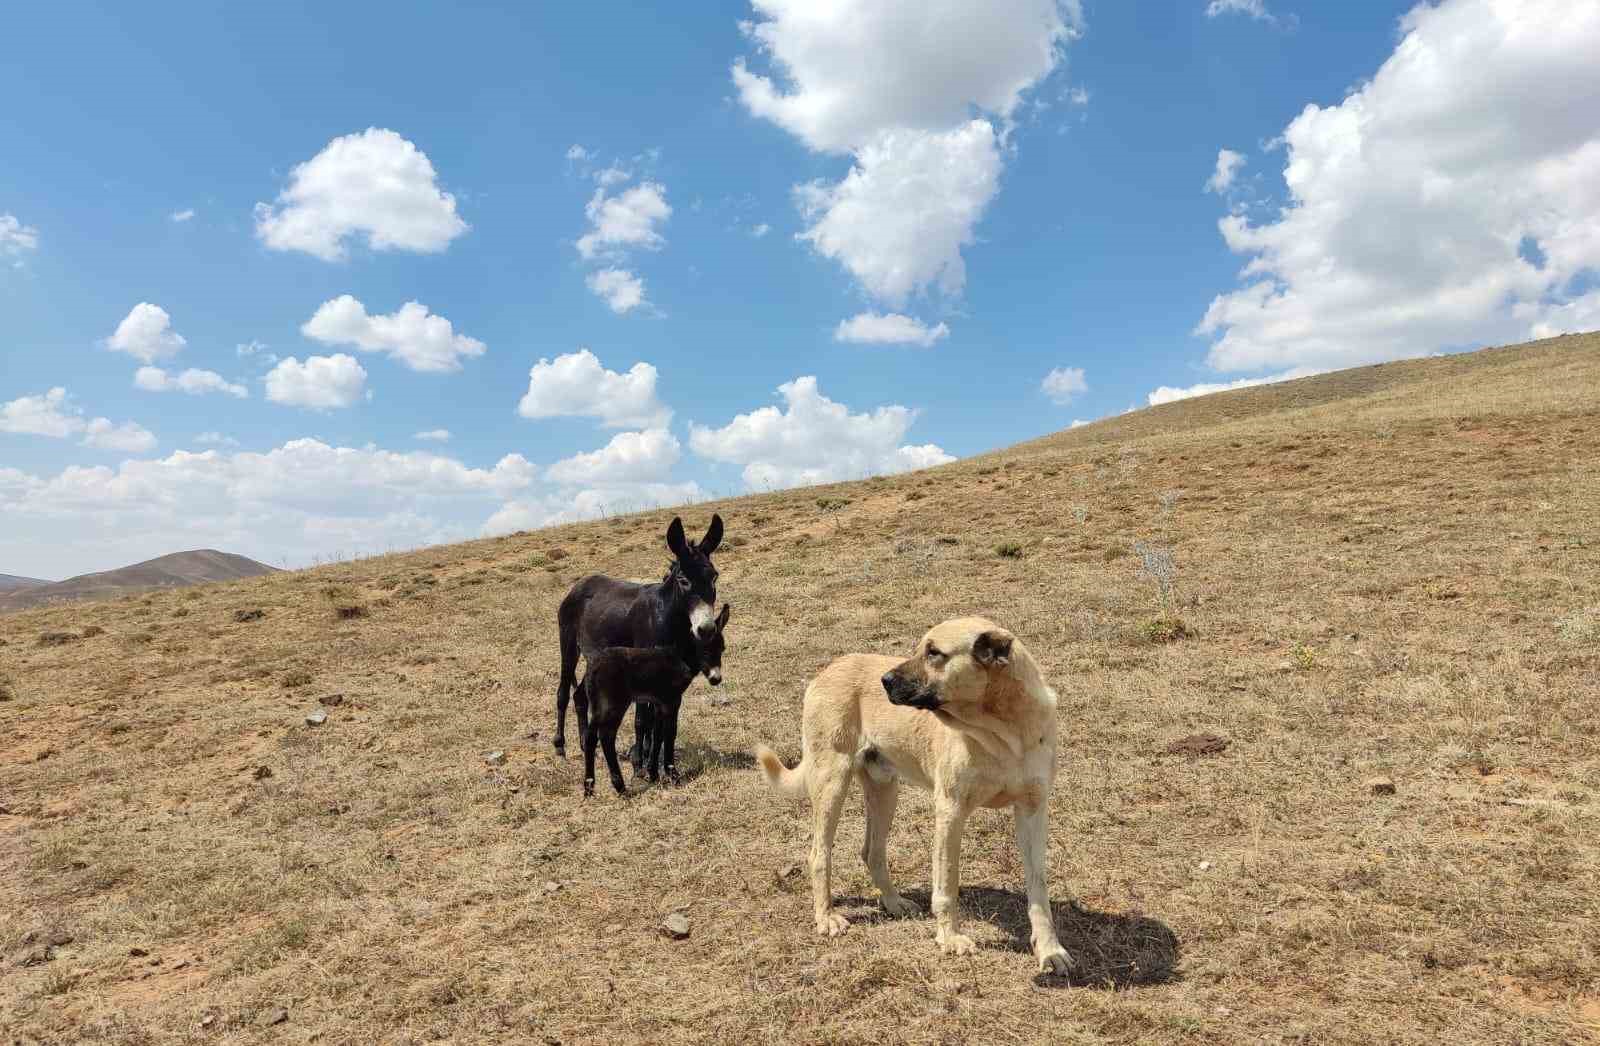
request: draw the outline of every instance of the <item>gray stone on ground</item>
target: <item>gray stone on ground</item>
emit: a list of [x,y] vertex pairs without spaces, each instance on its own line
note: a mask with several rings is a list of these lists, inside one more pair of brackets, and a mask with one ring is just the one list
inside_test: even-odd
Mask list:
[[328,716],[324,709],[319,708],[306,715],[305,720],[308,725],[315,726],[319,726],[327,722]]
[[686,916],[676,912],[669,915],[664,919],[661,927],[663,932],[673,939],[681,940],[690,937],[690,925]]

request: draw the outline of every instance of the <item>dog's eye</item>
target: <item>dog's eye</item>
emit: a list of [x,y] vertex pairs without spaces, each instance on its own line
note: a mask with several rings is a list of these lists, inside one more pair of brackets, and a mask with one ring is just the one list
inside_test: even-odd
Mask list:
[[936,664],[943,662],[947,655],[933,647],[929,647],[926,652],[926,656],[929,661]]

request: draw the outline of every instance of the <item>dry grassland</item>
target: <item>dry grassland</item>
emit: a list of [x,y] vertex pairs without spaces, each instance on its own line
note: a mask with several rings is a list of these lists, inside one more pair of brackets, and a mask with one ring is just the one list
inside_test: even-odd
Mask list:
[[[666,511],[222,585],[0,616],[0,1029],[15,1042],[962,1042],[1218,1041],[1556,1043],[1600,1038],[1600,337],[1590,335],[1489,352],[1368,368],[1143,411],[925,473],[731,500],[684,512],[696,534],[716,507],[728,522],[720,587],[735,606],[723,689],[691,688],[679,734],[685,785],[580,799],[581,757],[551,752],[558,599],[582,574],[659,575]],[[979,811],[965,835],[962,902],[980,953],[958,960],[938,956],[929,919],[879,919],[858,847],[860,798],[848,804],[835,880],[854,927],[836,942],[814,936],[803,874],[807,811],[766,791],[747,754],[758,740],[797,756],[802,681],[844,651],[905,652],[930,622],[968,611],[990,615],[1025,638],[1061,696],[1062,771],[1054,794],[1050,868],[1061,938],[1082,964],[1072,983],[1036,981],[1008,813]],[[889,858],[906,893],[926,906],[932,811],[925,795],[904,795]],[[1174,566],[1170,608],[1133,550],[1136,541]],[[693,927],[684,941],[658,930],[678,910]],[[305,716],[338,693],[321,727]]]

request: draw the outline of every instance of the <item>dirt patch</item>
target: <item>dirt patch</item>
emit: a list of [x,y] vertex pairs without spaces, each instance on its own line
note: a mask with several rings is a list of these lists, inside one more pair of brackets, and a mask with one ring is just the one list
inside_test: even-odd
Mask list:
[[1231,743],[1229,739],[1208,733],[1198,733],[1189,735],[1169,743],[1163,750],[1166,755],[1193,757],[1205,757],[1219,754],[1226,750]]

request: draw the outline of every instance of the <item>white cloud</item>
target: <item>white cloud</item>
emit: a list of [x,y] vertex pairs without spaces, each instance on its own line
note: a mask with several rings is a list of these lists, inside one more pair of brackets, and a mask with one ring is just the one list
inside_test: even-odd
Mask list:
[[1087,106],[1091,98],[1089,90],[1081,86],[1073,86],[1065,93],[1064,98],[1070,105],[1077,107]]
[[1210,0],[1206,9],[1207,17],[1213,18],[1228,14],[1242,14],[1256,20],[1275,21],[1275,16],[1266,9],[1265,0]]
[[177,451],[162,459],[126,461],[117,467],[72,467],[49,479],[0,472],[0,544],[43,571],[64,575],[88,569],[101,569],[186,547],[219,547],[275,564],[304,564],[318,557],[369,553],[469,537],[477,533],[486,514],[533,485],[537,469],[520,455],[508,454],[490,468],[473,468],[455,459],[424,451],[405,452],[332,446],[314,439],[296,439],[268,452]]
[[1373,78],[1333,107],[1309,106],[1285,129],[1287,206],[1264,225],[1234,213],[1218,223],[1228,247],[1249,257],[1242,287],[1214,299],[1196,331],[1213,339],[1207,360],[1218,370],[1240,371],[1297,366],[1340,367],[1455,347],[1518,339],[1586,291],[1580,279],[1600,266],[1600,126],[1592,117],[1600,108],[1600,5],[1552,0],[1447,0],[1417,7],[1400,21],[1404,36]]
[[631,176],[630,172],[613,164],[597,172],[593,176],[595,181],[602,187],[607,187],[627,181]]
[[528,390],[519,402],[518,413],[524,418],[593,417],[612,428],[665,428],[673,413],[656,399],[657,371],[653,365],[638,362],[624,374],[606,370],[594,354],[587,348],[551,359],[541,358],[531,370]]
[[760,223],[752,228],[750,231],[751,236],[758,239],[766,236],[770,230],[770,225],[767,223]]
[[1003,163],[996,129],[988,118],[973,119],[974,110],[993,117],[1006,129],[1024,93],[1056,69],[1066,43],[1082,29],[1081,5],[1075,0],[1009,0],[979,5],[960,0],[895,0],[819,5],[802,0],[754,0],[758,19],[743,29],[772,67],[773,76],[753,72],[743,57],[734,63],[732,76],[745,109],[788,130],[815,151],[853,156],[852,169],[837,184],[817,181],[796,188],[796,199],[809,224],[801,236],[820,254],[843,265],[872,297],[899,308],[912,293],[936,288],[948,295],[960,295],[966,281],[961,249],[974,241],[976,225],[998,190]]
[[931,327],[912,317],[895,313],[885,314],[866,312],[840,322],[835,331],[835,341],[869,344],[914,344],[927,347],[948,336],[950,330],[943,321]]
[[26,251],[37,250],[39,240],[37,228],[23,225],[13,214],[0,212],[0,256],[17,257]]
[[575,162],[580,162],[588,159],[591,154],[585,147],[580,144],[573,144],[566,151],[565,156],[567,160]]
[[1561,304],[1546,303],[1519,305],[1514,312],[1518,319],[1529,322],[1528,335],[1536,339],[1552,337],[1562,334],[1586,332],[1600,329],[1600,289]]
[[1215,383],[1201,383],[1186,387],[1161,386],[1147,394],[1147,405],[1153,406],[1220,392],[1275,383],[1325,373],[1321,370],[1301,367],[1268,376]]
[[454,195],[440,190],[433,164],[416,146],[392,130],[373,128],[334,139],[315,157],[291,169],[288,186],[277,196],[276,205],[256,204],[256,234],[271,250],[299,250],[331,262],[347,257],[347,240],[364,237],[372,251],[401,250],[425,253],[440,252],[470,227],[457,215]]
[[142,301],[136,305],[120,323],[105,345],[113,351],[124,352],[148,364],[178,354],[186,344],[186,340],[172,329],[169,315],[162,307]]
[[194,442],[201,445],[205,445],[229,447],[239,447],[239,440],[216,431],[207,431],[195,437]]
[[856,163],[841,181],[830,186],[817,181],[796,188],[796,199],[809,226],[798,236],[823,256],[839,262],[875,298],[899,307],[913,294],[936,287],[946,295],[960,295],[967,277],[961,249],[974,241],[976,224],[997,192],[1002,165],[998,143],[988,120],[974,120],[946,133],[904,129],[886,131],[856,153]]
[[1090,424],[1089,420],[1077,419],[1073,419],[1067,428],[1073,429]]
[[192,208],[185,209],[173,212],[169,216],[171,221],[178,223],[188,222],[195,217],[196,211]]
[[658,481],[664,479],[681,455],[680,442],[665,429],[657,428],[633,432],[621,432],[614,436],[606,446],[596,451],[578,454],[555,463],[546,470],[546,478],[552,482],[583,486],[609,485]]
[[632,272],[624,269],[609,267],[590,273],[586,278],[586,286],[596,295],[603,299],[613,312],[621,314],[649,304],[645,298],[643,280]]
[[413,438],[419,440],[437,442],[446,442],[450,440],[452,436],[450,430],[440,428],[430,430],[420,431],[414,434]]
[[364,352],[385,352],[417,372],[441,373],[461,370],[461,358],[481,356],[487,349],[482,341],[455,332],[451,323],[442,316],[430,313],[428,307],[416,301],[405,302],[396,312],[386,315],[369,315],[363,303],[348,294],[322,304],[300,330],[305,336],[328,345],[351,345]]
[[967,122],[974,107],[1007,119],[1018,105],[1024,92],[1055,69],[1062,47],[1082,26],[1081,6],[1074,0],[1002,0],[978,5],[964,0],[887,0],[820,5],[808,0],[753,0],[759,21],[744,24],[745,33],[772,65],[775,77],[751,72],[744,57],[734,63],[732,74],[742,103],[752,113],[790,131],[815,151],[846,153],[863,147],[888,128],[944,132]]
[[158,367],[146,366],[136,370],[134,381],[135,387],[148,391],[179,391],[192,395],[199,395],[212,392],[221,392],[239,398],[247,398],[248,392],[245,386],[229,382],[219,374],[213,371],[191,368],[174,375]]
[[689,481],[676,483],[639,483],[591,488],[534,498],[519,498],[506,502],[484,524],[481,531],[487,537],[610,515],[686,505],[704,499],[705,495],[696,482]]
[[604,187],[597,189],[585,209],[591,228],[575,243],[579,254],[586,260],[619,253],[623,250],[632,248],[659,249],[666,242],[655,226],[671,217],[672,209],[665,199],[665,188],[658,183],[647,181],[613,196],[608,196]]
[[768,406],[737,416],[720,429],[690,424],[690,447],[699,456],[713,460],[743,465],[743,480],[753,490],[828,482],[927,467],[955,460],[935,444],[907,445],[902,443],[918,412],[899,405],[882,406],[869,413],[855,414],[820,393],[815,377],[805,376],[777,387],[785,407]]
[[1075,367],[1054,368],[1046,375],[1041,384],[1041,390],[1056,404],[1065,405],[1078,395],[1088,391],[1084,369]]
[[118,425],[103,417],[92,419],[85,427],[83,445],[99,449],[127,453],[145,453],[155,448],[157,441],[153,433],[132,421]]
[[82,433],[82,445],[95,448],[142,453],[154,448],[157,443],[155,436],[140,425],[129,421],[118,425],[101,416],[85,422],[81,409],[71,402],[72,398],[64,387],[56,387],[39,396],[24,396],[0,405],[0,433],[39,435],[54,438],[67,438]]
[[343,353],[330,356],[309,356],[303,364],[293,356],[280,361],[266,376],[266,398],[272,402],[321,410],[348,407],[362,398],[368,372],[352,357]]
[[1205,191],[1221,195],[1226,193],[1232,187],[1236,174],[1246,164],[1246,158],[1243,154],[1223,148],[1219,150],[1214,171],[1204,185]]

